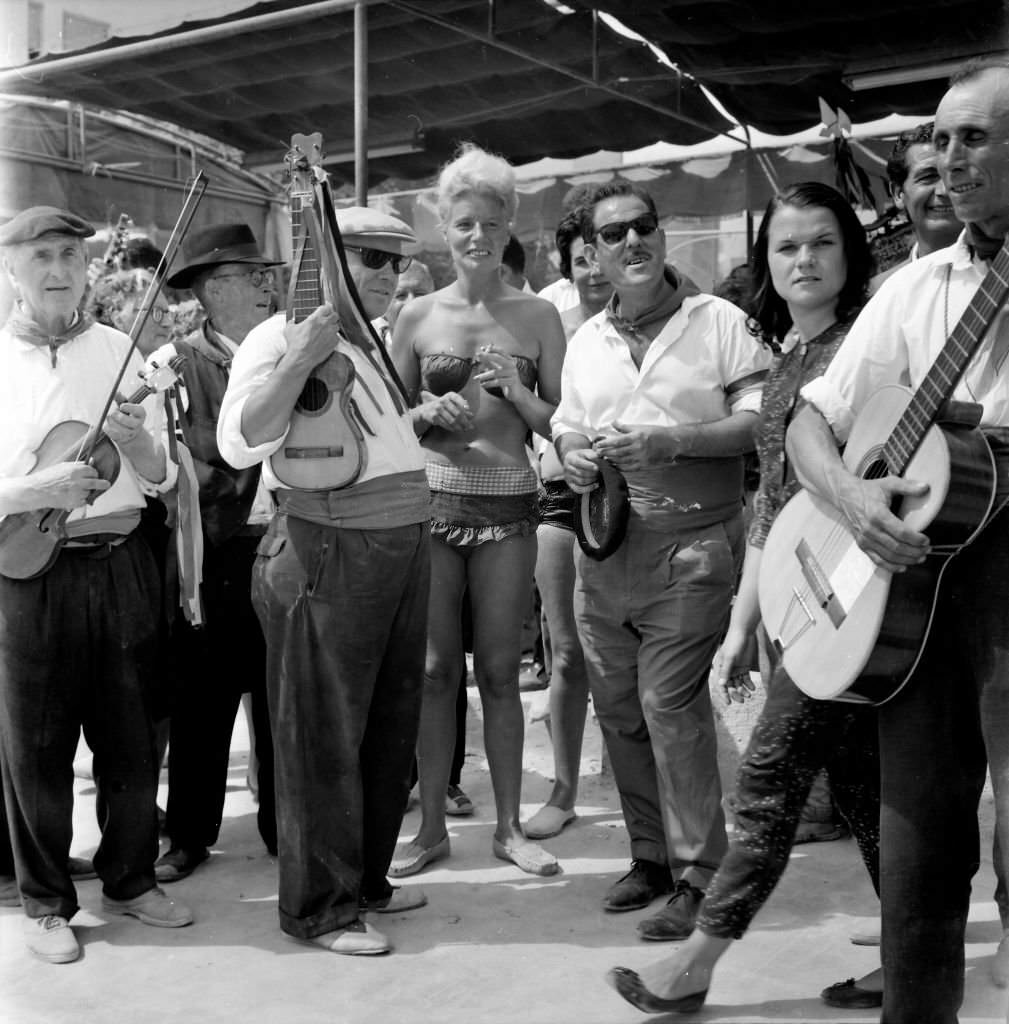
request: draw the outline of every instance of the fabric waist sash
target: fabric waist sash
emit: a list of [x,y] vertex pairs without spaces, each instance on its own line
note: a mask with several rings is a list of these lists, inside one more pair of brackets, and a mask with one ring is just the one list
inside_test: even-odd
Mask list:
[[703,528],[730,518],[739,512],[742,502],[743,460],[741,456],[723,458],[684,459],[659,469],[630,472],[626,474],[631,515],[640,519],[647,528],[659,531]]
[[66,524],[67,539],[86,539],[93,535],[114,535],[125,536],[129,534],[139,525],[141,516],[140,509],[129,509],[99,516],[68,520]]
[[275,493],[280,512],[317,524],[357,530],[386,529],[426,522],[429,518],[430,495],[424,471],[416,470],[374,478],[348,488],[330,491],[311,491],[280,489]]

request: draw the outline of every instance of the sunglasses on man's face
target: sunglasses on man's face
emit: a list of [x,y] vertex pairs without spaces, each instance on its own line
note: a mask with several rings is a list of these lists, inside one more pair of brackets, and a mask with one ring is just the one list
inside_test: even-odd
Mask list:
[[625,241],[629,231],[633,229],[638,236],[643,238],[651,235],[657,231],[658,227],[657,218],[652,214],[648,213],[628,221],[613,222],[600,227],[596,231],[596,236],[609,246],[615,246]]
[[389,252],[365,247],[349,246],[345,249],[357,252],[360,256],[363,264],[367,269],[378,270],[391,262],[394,273],[399,274],[409,267],[413,260],[412,256],[394,254]]

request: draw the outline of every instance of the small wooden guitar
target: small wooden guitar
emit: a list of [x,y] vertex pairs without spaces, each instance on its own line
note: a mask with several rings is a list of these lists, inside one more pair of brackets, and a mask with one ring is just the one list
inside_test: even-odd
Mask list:
[[[52,567],[67,539],[66,524],[72,510],[40,508],[26,512],[10,514],[0,520],[0,574],[9,579],[30,579],[43,574]],[[49,431],[36,452],[36,461],[30,473],[64,462],[81,461],[81,452],[90,451],[91,455],[84,460],[97,469],[100,477],[114,483],[120,468],[119,453],[112,441],[100,430],[80,421],[68,420],[58,424]],[[178,381],[185,357],[177,353],[172,344],[161,347],[149,356],[140,375],[144,383],[125,401],[138,404],[152,394],[167,390]]]
[[[294,408],[285,442],[271,458],[273,472],[285,487],[303,490],[333,490],[352,485],[364,470],[367,456],[363,430],[357,419],[352,391],[356,376],[354,364],[346,354],[336,351],[311,371]],[[288,306],[288,319],[300,323],[323,303],[319,247],[327,243],[321,236],[321,213],[309,209],[316,201],[314,176],[322,173],[321,133],[309,135],[294,134],[287,158],[291,176],[290,197],[294,251],[294,258]]]
[[892,385],[875,392],[857,418],[842,459],[850,471],[866,480],[898,475],[930,484],[925,496],[903,498],[894,511],[911,527],[928,535],[932,546],[925,562],[896,575],[875,565],[858,546],[843,516],[830,503],[802,490],[779,511],[768,536],[761,561],[759,596],[762,620],[789,676],[810,697],[880,704],[894,697],[911,677],[924,651],[943,575],[952,558],[978,535],[992,510],[995,491],[995,466],[988,444],[979,429],[981,407],[949,401],[953,391],[1009,294],[1009,242],[1003,245],[969,305],[917,390]]

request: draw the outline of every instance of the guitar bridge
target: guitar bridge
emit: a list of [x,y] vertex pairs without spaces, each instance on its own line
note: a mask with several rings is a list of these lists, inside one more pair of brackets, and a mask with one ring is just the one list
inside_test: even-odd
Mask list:
[[805,539],[802,539],[795,550],[804,576],[811,589],[817,605],[826,612],[835,628],[839,628],[846,615],[829,580]]
[[284,456],[288,459],[299,459],[303,460],[310,459],[342,458],[344,454],[344,446],[317,446],[313,447],[284,447]]

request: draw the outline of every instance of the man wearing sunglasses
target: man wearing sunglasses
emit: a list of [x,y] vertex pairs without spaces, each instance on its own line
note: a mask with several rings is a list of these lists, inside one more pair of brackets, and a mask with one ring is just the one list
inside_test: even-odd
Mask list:
[[[236,357],[217,432],[222,452],[235,467],[263,464],[263,476],[277,497],[278,511],[260,545],[254,576],[254,597],[267,642],[267,684],[274,728],[279,850],[279,917],[284,933],[342,955],[376,955],[392,949],[389,939],[365,920],[365,913],[395,914],[422,906],[427,900],[416,886],[394,890],[386,880],[409,792],[408,778],[416,744],[423,682],[430,569],[429,538],[430,497],[412,414],[375,346],[353,327],[352,314],[341,294],[335,307],[326,301],[297,323],[275,316],[253,331]],[[315,369],[324,363],[353,366],[354,376],[340,397],[353,404],[364,450],[356,476],[341,484],[320,478],[317,487],[299,488],[283,482],[282,467],[300,400]],[[353,207],[337,213],[351,276],[369,315],[384,313],[415,236],[404,222],[373,209]],[[347,442],[338,425],[325,424],[319,447],[307,449],[307,458]]]
[[672,893],[664,910],[638,925],[642,939],[674,942],[690,935],[704,889],[726,849],[714,725],[707,682],[712,659],[727,623],[734,585],[743,555],[742,454],[751,450],[768,356],[746,329],[744,313],[726,301],[701,293],[666,263],[666,243],[652,198],[636,185],[617,180],[598,187],[586,202],[582,222],[585,255],[615,287],[607,308],[585,323],[569,342],[562,376],[562,399],[552,420],[554,441],[571,489],[583,494],[596,486],[603,458],[623,472],[629,489],[630,514],[624,540],[605,561],[592,561],[576,550],[575,610],[595,707],[610,757],[631,842],[632,870],[607,890],[602,906],[612,913],[645,908],[659,895]]
[[258,827],[268,852],[277,853],[272,744],[265,694],[265,644],[251,603],[251,574],[257,546],[272,512],[269,496],[260,489],[260,467],[237,470],[224,461],[217,446],[216,427],[233,357],[249,331],[271,315],[274,301],[274,269],[280,263],[263,255],[248,224],[226,223],[191,232],[182,245],[183,263],[165,282],[172,288],[193,290],[206,314],[200,326],[176,346],[186,360],[183,370],[185,385],[179,417],[182,434],[194,461],[198,485],[203,547],[203,627],[195,628],[180,614],[175,617],[171,637],[173,688],[170,724],[169,788],[165,819],[170,848],[155,864],[156,878],[165,884],[185,878],[209,857],[209,849],[216,843],[223,816],[232,730],[243,692],[250,692],[258,779]]

